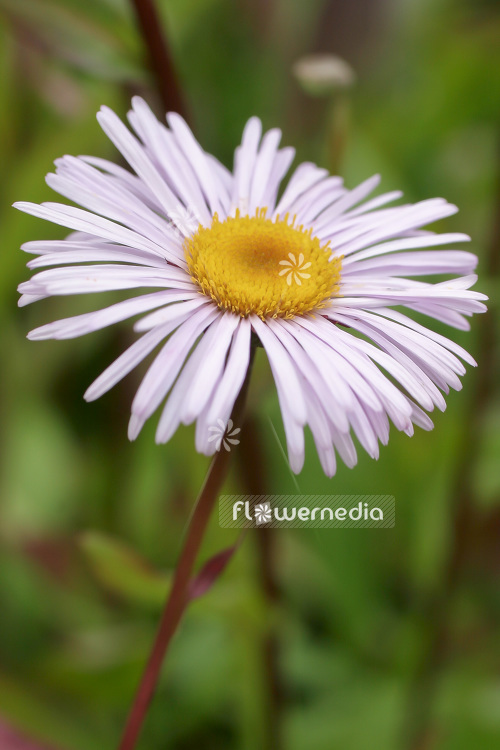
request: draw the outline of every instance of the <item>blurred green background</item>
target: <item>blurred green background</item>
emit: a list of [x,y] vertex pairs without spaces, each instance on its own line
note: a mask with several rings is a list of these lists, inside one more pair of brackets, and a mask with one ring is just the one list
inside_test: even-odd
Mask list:
[[[500,403],[498,385],[498,270],[500,253],[500,8],[493,0],[162,0],[159,5],[195,133],[203,145],[229,165],[247,117],[260,114],[266,127],[282,127],[284,144],[297,146],[298,157],[331,166],[332,126],[343,145],[335,157],[349,187],[380,171],[383,191],[402,188],[408,201],[443,195],[461,211],[435,228],[470,233],[479,258],[480,289],[492,297],[490,313],[473,321],[471,333],[450,333],[478,359],[479,368],[466,374],[463,393],[451,393],[447,412],[435,415],[435,431],[408,438],[394,430],[377,463],[360,451],[358,467],[326,480],[308,435],[306,466],[297,480],[301,494],[395,494],[397,522],[393,530],[283,530],[274,537],[280,598],[271,608],[259,587],[258,544],[250,535],[212,591],[192,605],[177,636],[139,744],[140,750],[264,750],[271,699],[263,654],[271,626],[279,636],[275,654],[281,670],[280,703],[284,750],[493,750],[500,747]],[[194,453],[193,429],[183,427],[166,447],[154,445],[154,418],[133,445],[125,437],[130,405],[142,373],[138,370],[97,403],[85,404],[81,394],[133,337],[127,324],[72,341],[31,343],[24,338],[30,328],[82,311],[82,300],[55,298],[18,311],[16,285],[29,277],[20,244],[31,239],[63,237],[65,231],[11,210],[13,200],[57,200],[42,180],[56,158],[66,153],[119,158],[94,120],[102,103],[125,115],[131,95],[139,92],[161,113],[132,9],[124,0],[0,0],[0,115],[2,271],[0,275],[2,350],[0,525],[0,747],[9,750],[6,726],[46,746],[63,750],[106,750],[115,746],[154,634],[189,513],[207,468],[207,459]],[[268,494],[297,492],[280,450],[283,435],[277,400],[266,361],[259,351],[249,405],[256,412]],[[315,52],[340,54],[354,69],[358,80],[349,95],[313,99],[302,90],[290,70],[298,57]],[[203,552],[204,558],[233,543],[236,532],[220,529],[214,518]],[[225,490],[243,491],[235,463]]]

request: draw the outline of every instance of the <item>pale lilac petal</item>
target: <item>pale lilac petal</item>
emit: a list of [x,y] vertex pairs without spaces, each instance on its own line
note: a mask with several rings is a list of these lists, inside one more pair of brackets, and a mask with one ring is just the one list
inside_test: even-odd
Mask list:
[[439,274],[470,274],[476,267],[478,260],[474,254],[463,251],[445,250],[447,251],[432,251],[397,253],[387,256],[378,257],[359,262],[356,257],[355,261],[343,268],[343,276],[350,279],[354,276],[378,276],[382,273],[386,276],[400,275],[409,276],[415,276]]
[[[312,326],[311,320],[305,317],[296,319],[297,325],[307,328],[316,336],[325,342],[355,368],[359,374],[363,376],[375,391],[377,397],[398,429],[401,429],[409,424],[411,411],[408,406],[407,400],[397,387],[386,377],[372,361],[370,350],[366,351],[358,346],[358,340],[350,334],[329,323],[319,315],[315,320],[316,325]],[[366,394],[360,387],[360,382],[356,380],[357,395],[362,400],[366,400]],[[354,385],[351,372],[350,381]]]
[[197,368],[193,373],[191,380],[189,393],[183,403],[182,416],[183,423],[189,424],[199,415],[206,405],[223,370],[233,334],[239,323],[239,318],[231,313],[224,313],[219,320],[213,342],[206,335],[203,340],[205,352]]
[[304,391],[306,399],[307,409],[307,417],[311,430],[323,471],[329,477],[333,477],[336,471],[336,461],[329,423],[322,406],[313,390],[305,387]]
[[345,464],[349,468],[353,468],[357,462],[357,454],[356,449],[350,434],[341,433],[333,427],[331,433],[333,442],[336,449]]
[[417,405],[409,399],[408,400],[411,405],[412,409],[412,414],[411,416],[412,422],[422,429],[429,431],[433,429],[434,425],[432,421],[428,415]]
[[[134,330],[140,332],[149,330],[170,320],[174,313],[173,306],[168,306],[160,309],[142,318],[134,324]],[[188,294],[185,292],[182,293],[182,311],[188,315],[203,307],[213,307],[210,301],[196,290]]]
[[297,216],[297,224],[312,224],[315,229],[314,221],[317,216],[327,207],[340,197],[346,193],[342,178],[334,176],[321,181],[302,194],[290,207],[290,213]]
[[114,180],[125,187],[145,205],[155,211],[160,212],[164,210],[153,191],[136,175],[114,163],[102,158],[86,155],[80,155],[78,158],[90,165],[96,167],[107,176],[110,177],[113,185]]
[[137,140],[112,110],[103,106],[97,116],[99,123],[106,134],[126,159],[135,172],[155,195],[163,209],[167,213],[176,207],[178,200],[149,158],[146,154],[144,149]]
[[132,125],[145,144],[150,158],[155,161],[157,167],[169,186],[183,204],[193,212],[200,223],[208,227],[211,222],[211,215],[209,211],[197,176],[188,160],[179,146],[175,137],[163,124],[158,121],[146,103],[138,97],[132,99],[133,111],[129,113],[129,119]]
[[[308,330],[310,335],[302,337],[301,341],[305,347],[313,347],[315,339],[319,340],[312,350],[317,358],[328,354],[329,369],[334,366],[334,386],[341,382],[343,388],[347,387],[355,392],[358,399],[375,411],[381,410],[381,394],[385,393],[394,401],[395,405],[405,410],[405,403],[402,395],[383,375],[370,359],[349,346],[350,341],[343,338],[344,333],[331,324],[326,323],[319,315],[314,321],[306,316],[293,322],[296,326]],[[347,406],[352,407],[352,399],[347,402]],[[319,342],[324,342],[320,349]],[[324,344],[329,345],[326,350]]]
[[297,475],[302,470],[305,458],[305,444],[303,426],[297,423],[286,402],[281,396],[279,389],[278,396],[286,439],[289,464],[292,471]]
[[196,288],[186,273],[172,266],[159,269],[136,267],[124,265],[103,265],[90,266],[75,266],[56,268],[40,272],[30,280],[19,285],[19,291],[28,294],[40,294],[63,295],[78,294],[148,287],[182,288],[193,292]]
[[[448,309],[441,304],[435,303],[427,300],[423,303],[413,303],[409,302],[405,303],[406,307],[415,311],[421,313],[460,330],[470,331],[470,324],[466,318],[460,313],[452,309]],[[380,300],[378,300],[377,308],[379,306]]]
[[[343,262],[343,269],[352,268],[362,261],[386,254],[404,250],[415,250],[419,248],[432,247],[459,242],[467,242],[471,240],[468,235],[460,233],[446,233],[448,234],[437,235],[431,234],[418,237],[413,237],[394,240],[372,245],[366,249],[355,253],[345,258]],[[426,257],[427,253],[423,255]]]
[[330,226],[332,221],[340,216],[362,200],[373,191],[380,181],[380,175],[375,175],[370,178],[353,189],[343,195],[328,208],[323,211],[315,220],[315,229],[319,234],[326,227]]
[[377,310],[378,314],[402,324],[407,327],[422,334],[426,337],[440,344],[454,353],[465,361],[473,366],[478,366],[473,357],[464,349],[453,341],[429,329],[414,321],[410,318],[399,312],[389,308],[381,308]]
[[198,179],[212,214],[217,212],[221,216],[225,216],[222,200],[225,192],[217,172],[210,168],[210,161],[194,137],[190,129],[181,116],[171,112],[167,116],[167,120],[180,148],[191,165]]
[[217,316],[217,310],[207,307],[192,314],[172,335],[161,350],[149,368],[135,396],[132,406],[132,414],[129,424],[129,438],[132,440],[136,438],[145,422],[153,413],[164,399],[178,375],[190,350],[198,338]]
[[387,411],[383,410],[379,412],[376,412],[365,405],[363,410],[372,427],[374,433],[382,445],[387,445],[389,440],[390,425]]
[[457,210],[456,206],[449,204],[441,199],[434,199],[413,205],[377,212],[366,217],[358,217],[353,220],[347,219],[345,225],[352,224],[353,228],[348,233],[344,232],[344,226],[341,222],[332,221],[321,230],[316,227],[316,232],[319,237],[326,240],[331,239],[339,254],[346,256],[354,252],[362,250],[376,243],[402,236],[407,232],[418,229],[430,223],[454,214]]
[[266,351],[277,387],[295,420],[300,424],[304,424],[306,419],[306,410],[301,387],[294,364],[285,349],[267,325],[262,322],[257,316],[253,315],[250,318],[252,326]]
[[[367,353],[371,359],[377,362],[405,388],[411,396],[427,410],[432,411],[435,403],[439,408],[445,409],[445,403],[439,391],[416,363],[401,350],[391,344],[386,338],[371,331],[368,334],[370,338],[381,346],[384,351],[365,341],[352,336],[352,346]],[[354,318],[341,316],[339,320],[351,326],[362,333],[367,333],[368,327]]]
[[292,470],[297,473],[302,467],[304,459],[304,443],[303,426],[307,419],[307,412],[301,385],[294,365],[286,350],[266,325],[256,316],[250,316],[252,326],[259,338],[267,354],[276,385],[286,435],[289,459]]
[[[431,362],[430,352],[427,361],[416,353],[417,345],[412,349],[400,343],[396,344],[387,336],[377,332],[374,327],[363,324],[358,321],[351,322],[353,327],[366,335],[377,344],[395,360],[404,366],[408,375],[414,377],[412,394],[428,412],[433,410],[433,404],[443,411],[446,407],[446,402],[436,385],[447,391],[450,384],[458,391],[461,387],[460,382],[451,370],[435,360]],[[426,393],[431,400],[423,396],[421,391],[416,385],[417,383],[422,385]]]
[[348,360],[340,354],[328,338],[323,338],[318,328],[319,319],[313,320],[305,316],[299,320],[287,321],[288,327],[291,332],[309,354],[327,380],[327,384],[332,394],[328,401],[339,402],[345,411],[349,411],[354,405],[353,391],[365,403],[378,411],[382,407],[375,391]]
[[[203,383],[197,394],[192,382],[206,366],[207,357],[213,347],[218,344],[218,352],[224,349],[227,351],[232,333],[226,326],[229,318],[226,314],[225,320],[221,315],[210,325],[189,357],[176,382],[168,399],[161,416],[156,433],[156,439],[158,443],[167,442],[181,423],[189,424],[199,415],[211,395],[217,375],[215,361],[206,383]],[[237,324],[237,316],[231,316],[233,327]],[[187,406],[193,393],[195,401],[189,404],[191,414]],[[218,418],[217,425],[221,424],[222,420]],[[219,343],[220,332],[222,332],[222,337]],[[199,381],[196,387],[200,388]],[[216,360],[220,363],[220,359]]]
[[446,348],[422,333],[405,327],[396,322],[391,321],[369,312],[359,311],[346,314],[349,318],[353,316],[366,322],[372,330],[378,330],[412,356],[417,357],[421,364],[427,364],[438,374],[444,376],[445,382],[460,389],[461,385],[454,376],[455,372],[459,375],[465,374],[465,369],[461,362]]
[[49,173],[46,177],[46,182],[52,189],[90,211],[117,222],[153,241],[160,247],[165,247],[168,253],[174,255],[179,261],[183,261],[183,252],[179,237],[167,221],[141,202],[125,187],[111,181],[109,177],[100,173],[97,169],[74,157],[67,156],[56,161],[57,174]]
[[168,305],[170,309],[179,306],[171,304],[186,299],[186,292],[166,291],[147,294],[117,303],[104,309],[56,321],[35,329],[28,334],[29,340],[54,339],[68,339],[87,334],[163,305]]
[[165,268],[166,262],[157,256],[141,251],[109,243],[83,242],[78,243],[66,240],[56,242],[39,242],[27,243],[21,248],[28,252],[39,253],[38,257],[31,260],[26,264],[29,269],[36,269],[63,264],[105,262],[115,262],[128,263],[159,268]]
[[374,459],[378,459],[379,455],[379,449],[377,435],[372,426],[362,405],[357,401],[356,408],[351,411],[350,416],[350,420],[354,432],[360,443],[366,452]]
[[271,172],[265,189],[262,198],[262,206],[268,208],[268,216],[271,217],[274,213],[276,203],[279,190],[283,179],[287,173],[292,163],[295,156],[295,149],[289,147],[285,147],[278,152],[272,166]]
[[341,294],[345,296],[332,299],[331,309],[345,306],[348,299],[358,298],[354,306],[364,308],[367,303],[371,306],[371,300],[384,300],[388,303],[405,305],[425,302],[438,303],[465,314],[485,312],[486,308],[482,301],[488,298],[479,292],[472,291],[468,288],[474,284],[477,278],[474,274],[469,276],[440,283],[432,284],[411,279],[399,279],[398,277],[370,278],[369,280],[346,277],[341,283]]
[[44,294],[40,294],[36,295],[32,294],[22,294],[18,301],[18,307],[24,307],[37,301],[47,298],[48,295]]
[[273,165],[277,155],[279,143],[281,139],[281,130],[275,129],[267,132],[262,139],[260,149],[256,159],[252,176],[249,195],[249,215],[255,214],[256,209],[264,205],[263,198],[266,193],[272,170]]
[[256,117],[251,117],[244,128],[241,145],[235,150],[234,178],[231,209],[231,213],[233,216],[238,209],[243,216],[249,213],[250,197],[250,191],[257,153],[262,131],[262,125],[260,119]]
[[[230,170],[215,157],[212,154],[206,153],[206,156],[210,164],[218,174],[221,187],[224,189],[226,197],[224,201],[229,206],[233,186],[234,178]],[[229,212],[229,208],[226,208],[227,212]]]
[[251,325],[249,319],[241,319],[237,328],[233,335],[233,340],[223,375],[216,387],[207,411],[207,422],[213,425],[218,417],[225,422],[232,410],[233,405],[242,386],[248,369],[250,357]]
[[270,328],[284,346],[300,375],[301,382],[307,384],[308,389],[313,390],[324,404],[331,420],[339,430],[346,432],[350,429],[346,411],[352,403],[352,393],[346,388],[339,394],[338,392],[342,390],[340,385],[336,392],[334,375],[329,369],[321,367],[321,358],[315,359],[309,356],[306,349],[302,347],[304,337],[293,338],[292,329],[288,321],[270,320],[268,324]]
[[97,237],[157,255],[174,263],[178,263],[178,253],[171,250],[165,244],[161,247],[152,241],[139,234],[116,223],[92,213],[73,207],[55,203],[44,203],[40,205],[22,202],[16,202],[14,207],[29,214],[75,230],[82,231]]
[[84,394],[84,398],[88,401],[92,401],[97,399],[109,390],[140,364],[163,339],[182,322],[182,318],[164,325],[151,331],[144,335],[137,341],[133,344],[104,371],[91,385]]
[[396,200],[402,197],[403,193],[399,190],[383,194],[363,203],[362,205],[349,211],[347,215],[351,217],[358,216],[362,214],[365,214],[373,210]]
[[273,217],[282,216],[289,212],[291,207],[297,199],[312,187],[322,180],[326,178],[328,174],[327,170],[320,168],[310,162],[305,162],[298,166],[292,175],[284,192],[274,212]]

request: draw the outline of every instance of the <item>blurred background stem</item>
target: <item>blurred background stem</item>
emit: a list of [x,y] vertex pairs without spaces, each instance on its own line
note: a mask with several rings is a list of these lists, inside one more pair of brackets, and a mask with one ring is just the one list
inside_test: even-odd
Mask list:
[[350,95],[342,90],[332,95],[328,116],[327,127],[327,161],[329,170],[332,174],[337,175],[341,174],[342,159],[346,149],[350,120]]
[[[283,684],[280,667],[280,646],[278,634],[276,613],[281,599],[276,567],[278,556],[277,545],[278,541],[277,530],[270,528],[258,528],[254,535],[256,544],[260,585],[268,612],[267,623],[261,645],[261,669],[265,682],[261,695],[266,734],[262,750],[281,750],[283,746],[282,725],[282,714],[284,706]],[[242,431],[241,449],[238,454],[240,461],[240,471],[246,494],[257,496],[269,493],[269,486],[262,441],[257,420],[253,413],[248,413]]]
[[355,83],[356,78],[354,70],[344,59],[332,54],[315,54],[300,58],[293,64],[293,73],[303,91],[310,101],[312,97],[318,100],[324,109],[324,157],[327,167],[332,174],[340,174],[342,162],[346,151],[350,126],[351,89]]
[[[467,427],[463,430],[461,443],[457,452],[455,479],[451,489],[454,512],[451,546],[442,581],[441,590],[426,596],[418,607],[427,634],[427,645],[410,690],[409,701],[403,746],[411,750],[429,750],[437,745],[441,738],[434,726],[434,713],[438,686],[446,662],[453,658],[450,629],[453,618],[453,602],[463,578],[467,575],[473,562],[479,558],[481,549],[487,545],[486,530],[492,520],[478,507],[474,490],[475,467],[480,456],[481,444],[479,437],[483,434],[485,422],[498,391],[496,342],[498,337],[496,309],[491,309],[479,323],[477,355],[478,368],[475,374],[475,388],[468,415],[463,419]],[[493,221],[488,251],[485,256],[482,271],[491,289],[496,291],[499,280],[500,263],[500,137],[497,144],[497,184],[492,207]]]
[[180,114],[187,120],[186,104],[180,86],[170,50],[163,29],[162,21],[153,0],[131,0],[149,57],[150,67],[155,79],[157,90],[166,113],[172,111]]

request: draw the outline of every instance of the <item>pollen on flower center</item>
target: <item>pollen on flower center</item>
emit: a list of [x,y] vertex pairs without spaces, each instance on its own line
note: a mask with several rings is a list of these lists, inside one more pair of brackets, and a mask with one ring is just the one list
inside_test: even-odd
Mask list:
[[330,298],[338,292],[342,257],[330,259],[331,253],[328,243],[322,245],[319,239],[312,236],[312,230],[295,225],[295,220],[289,220],[289,215],[271,220],[266,217],[267,209],[257,209],[255,216],[241,216],[239,212],[221,222],[215,213],[211,227],[200,226],[196,232],[185,240],[184,246],[189,272],[205,294],[213,299],[221,309],[228,310],[245,317],[253,313],[264,319],[268,317],[290,318],[327,305]]

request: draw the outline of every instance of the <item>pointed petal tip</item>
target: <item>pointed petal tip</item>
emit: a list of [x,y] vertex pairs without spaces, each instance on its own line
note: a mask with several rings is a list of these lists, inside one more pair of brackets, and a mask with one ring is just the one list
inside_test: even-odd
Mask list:
[[104,104],[103,106],[102,104],[96,115],[96,116],[99,120],[99,117],[103,115],[107,115],[111,114],[116,116],[114,111],[108,106]]
[[147,103],[144,99],[144,98],[138,95],[134,95],[131,100],[132,106],[135,110],[136,107],[141,107],[145,106],[148,110],[150,108],[149,107]]
[[157,445],[161,445],[166,443],[168,442],[168,438],[166,438],[158,429],[155,435],[155,442]]
[[144,423],[144,420],[137,415],[132,413],[129,421],[128,428],[128,437],[130,441],[134,441],[138,436],[141,430]]
[[170,127],[173,125],[181,125],[187,128],[189,127],[183,117],[177,112],[173,111],[166,112],[166,120]]
[[289,450],[289,456],[288,454],[290,468],[295,475],[299,475],[303,468],[305,458],[304,453],[300,454],[291,454]]
[[89,403],[95,400],[96,400],[96,396],[94,394],[95,390],[92,385],[87,388],[87,389],[83,395],[84,400]]
[[21,211],[26,212],[29,207],[37,205],[26,201],[17,201],[12,204],[12,207],[16,209]]
[[42,327],[31,330],[26,336],[26,338],[31,341],[40,340],[47,338],[39,333],[42,331],[43,327]]

